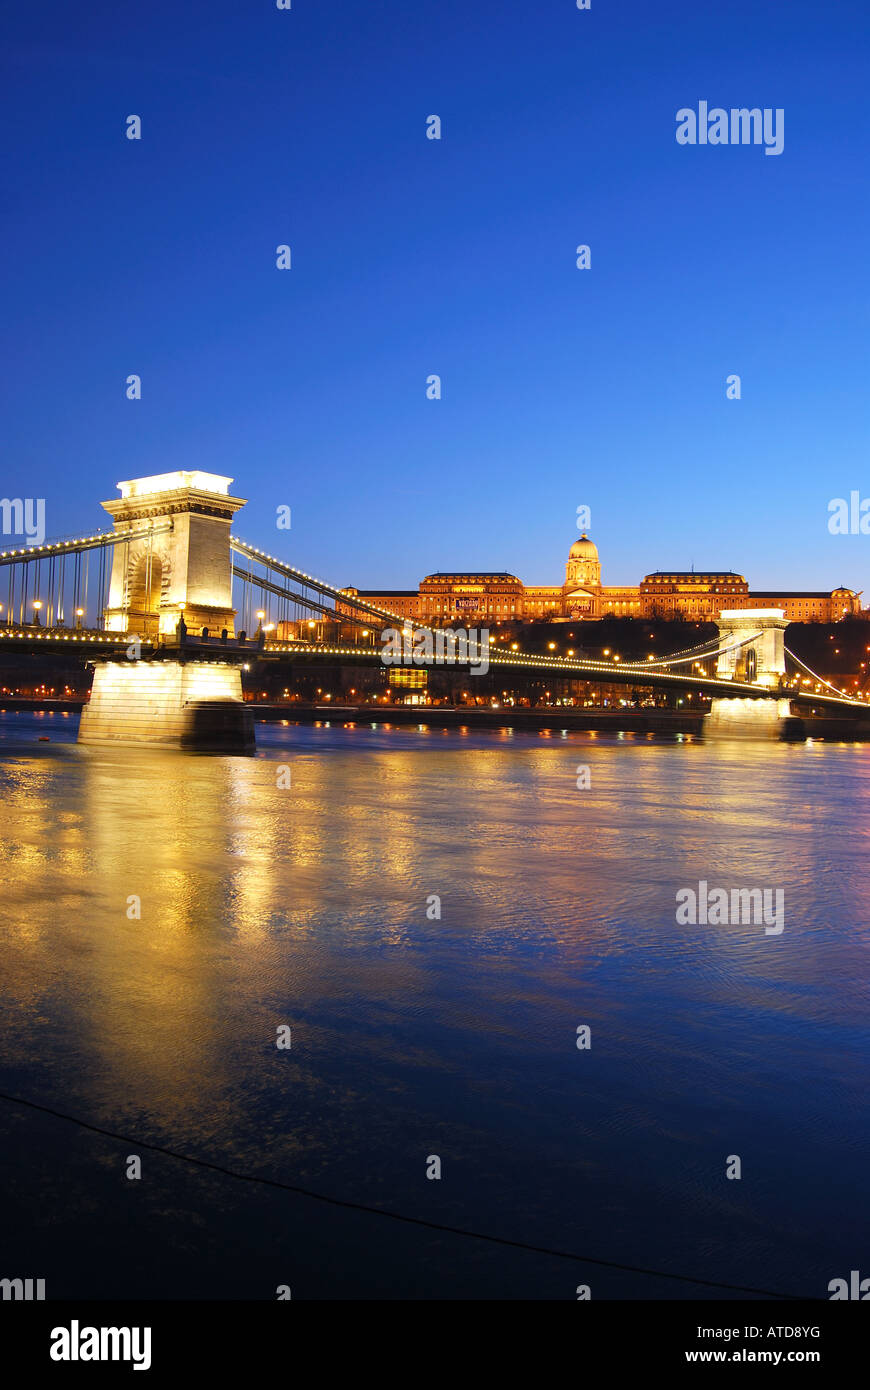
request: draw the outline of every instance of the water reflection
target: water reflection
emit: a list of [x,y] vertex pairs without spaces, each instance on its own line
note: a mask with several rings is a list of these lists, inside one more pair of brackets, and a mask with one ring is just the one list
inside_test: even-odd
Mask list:
[[[811,1289],[827,1267],[851,1268],[849,1202],[859,1202],[864,1145],[854,1129],[861,1087],[870,889],[863,867],[870,779],[870,751],[860,746],[664,743],[657,740],[434,732],[406,728],[258,726],[258,757],[224,759],[34,743],[36,725],[4,718],[0,762],[2,798],[4,1083],[114,1128],[399,1209],[440,1211],[442,1218],[546,1243],[571,1238],[632,1262],[697,1266],[699,1249],[709,1276]],[[675,892],[700,882],[784,888],[787,926],[781,939],[748,925],[676,927]],[[755,1157],[754,1185],[738,1194],[719,1180],[722,1157],[742,1145]],[[416,1170],[438,1144],[463,1178],[431,1195]],[[208,1199],[229,1226],[247,1219],[224,1190]],[[475,1277],[488,1289],[509,1275],[478,1252]],[[594,1048],[582,1058],[573,1045],[578,1023],[591,1025]],[[291,1024],[294,1049],[284,1056],[273,1045],[278,1024]],[[315,1217],[299,1248],[315,1269]],[[591,766],[591,788],[577,790],[577,762]],[[614,1278],[614,1296],[651,1294]],[[141,920],[127,916],[130,895],[141,898]],[[72,1206],[90,1190],[83,1168]],[[440,917],[427,916],[429,895],[440,897]],[[804,1183],[818,1184],[808,1215]],[[170,1174],[160,1202],[176,1201]],[[267,1241],[272,1209],[255,1241]],[[229,1277],[216,1254],[214,1278]]]

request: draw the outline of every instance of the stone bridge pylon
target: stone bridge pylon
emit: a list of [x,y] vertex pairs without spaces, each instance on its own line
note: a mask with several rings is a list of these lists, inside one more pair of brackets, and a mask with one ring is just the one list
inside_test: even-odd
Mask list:
[[[717,619],[720,646],[716,674],[717,678],[756,685],[762,689],[774,690],[779,688],[786,673],[784,633],[788,624],[782,609],[722,610]],[[711,703],[711,709],[705,720],[704,732],[706,737],[746,738],[777,738],[782,733],[784,720],[790,716],[791,708],[789,698],[755,697],[717,697]]]
[[229,535],[232,518],[246,501],[229,495],[230,478],[195,470],[164,474],[118,483],[122,498],[101,503],[112,518],[116,534],[148,531],[127,544],[115,544],[105,625],[109,631],[137,633],[140,637],[175,634],[181,616],[190,631],[199,633],[206,626],[210,635],[219,635],[224,627],[233,636],[232,571]]

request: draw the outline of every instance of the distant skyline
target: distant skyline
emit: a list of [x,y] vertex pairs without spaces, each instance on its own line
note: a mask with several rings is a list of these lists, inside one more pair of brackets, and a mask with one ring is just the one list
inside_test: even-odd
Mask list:
[[[98,0],[82,12],[51,0],[7,15],[2,67],[6,173],[2,497],[45,497],[47,536],[78,534],[109,524],[99,506],[120,480],[187,467],[225,474],[248,503],[234,529],[245,539],[339,585],[412,589],[430,571],[510,571],[527,583],[560,583],[579,505],[588,506],[606,584],[633,583],[652,570],[731,569],[755,587],[870,590],[870,536],[829,534],[829,500],[869,491],[866,142],[870,15],[861,0],[825,7],[803,0],[697,8],[630,1],[578,11],[573,0],[442,0],[436,8],[395,1],[241,7],[233,0],[177,6],[158,0],[143,13]],[[783,114],[781,151],[770,159],[759,144],[679,144],[678,112],[755,107]],[[125,138],[128,115],[142,118],[142,141]],[[277,507],[292,507],[292,530],[275,529]],[[125,398],[129,375],[141,375],[142,400]],[[292,247],[292,270],[276,269],[277,247]],[[726,378],[740,375],[742,399],[726,400]],[[440,375],[444,398],[427,400],[426,381]],[[591,269],[576,269],[578,244],[591,247]],[[426,139],[427,117],[438,114],[442,139]]]

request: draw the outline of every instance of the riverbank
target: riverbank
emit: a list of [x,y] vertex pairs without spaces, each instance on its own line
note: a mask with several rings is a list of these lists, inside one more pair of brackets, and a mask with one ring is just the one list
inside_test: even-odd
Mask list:
[[[415,706],[400,704],[336,704],[249,702],[256,721],[267,722],[370,724],[480,730],[507,728],[525,732],[550,729],[595,732],[703,736],[705,715],[662,709],[593,710],[569,707],[533,708],[504,707],[499,709],[459,706]],[[870,720],[841,717],[790,717],[781,736],[789,741],[817,740],[847,742],[870,742]],[[87,700],[83,697],[47,698],[6,696],[0,704],[0,711],[55,711],[79,714]]]
[[264,702],[255,706],[255,719],[271,722],[282,720],[303,723],[326,721],[344,723],[370,723],[447,728],[487,729],[510,727],[517,730],[560,729],[595,731],[677,734],[700,734],[703,716],[662,709],[596,711],[567,707],[539,708],[532,709],[508,707],[498,709],[461,706],[413,706],[401,704],[268,704]]
[[[317,722],[382,724],[447,728],[489,729],[509,727],[519,731],[551,729],[596,732],[703,736],[705,715],[657,708],[604,710],[563,707],[529,709],[512,707],[498,709],[461,706],[413,706],[401,704],[344,704],[264,703],[255,705],[254,718],[264,722],[287,721],[308,724]],[[789,741],[802,741],[808,738],[830,741],[870,741],[870,720],[858,720],[848,717],[792,717],[787,722],[781,736]]]

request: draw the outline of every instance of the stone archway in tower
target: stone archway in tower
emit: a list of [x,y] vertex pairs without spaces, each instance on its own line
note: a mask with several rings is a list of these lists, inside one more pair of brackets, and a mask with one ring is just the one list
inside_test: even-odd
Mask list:
[[750,647],[746,654],[745,661],[745,679],[752,684],[756,681],[757,673],[757,654],[755,648]]
[[159,608],[163,584],[164,568],[160,555],[145,552],[131,561],[128,589],[128,631],[136,631],[142,636],[152,636],[158,632]]

